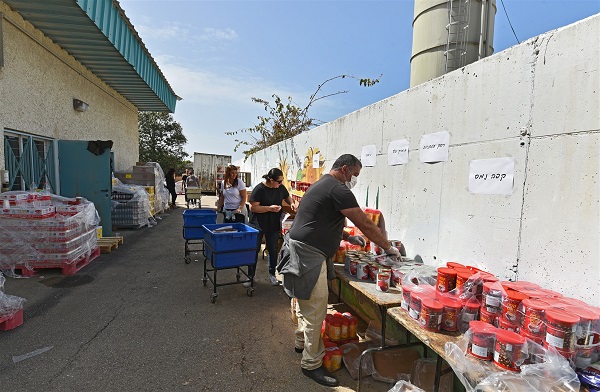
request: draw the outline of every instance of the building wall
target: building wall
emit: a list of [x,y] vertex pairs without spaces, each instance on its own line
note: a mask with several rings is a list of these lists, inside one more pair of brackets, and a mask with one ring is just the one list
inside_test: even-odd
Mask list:
[[[66,52],[14,12],[4,3],[0,2],[0,12],[6,16],[3,21],[4,67],[0,67],[0,130],[7,129],[58,139],[71,140],[114,140],[113,148],[116,170],[123,169],[136,164],[139,147],[138,139],[137,108],[85,68]],[[73,109],[72,102],[75,97],[89,104],[89,109],[85,112],[78,112]],[[0,167],[4,168],[4,155],[3,138],[0,138]]]
[[[364,167],[354,191],[360,204],[365,206],[368,193],[370,207],[374,207],[377,192],[390,237],[404,241],[409,256],[422,258],[426,264],[436,265],[450,261],[478,265],[504,279],[527,280],[600,306],[599,197],[600,132],[599,71],[600,14],[566,27],[549,32],[453,72],[395,95],[253,155],[242,165],[242,171],[250,171],[256,182],[271,167],[281,167],[288,178],[311,172],[311,155],[317,148],[321,163],[318,172],[328,172],[335,159],[343,153],[361,154],[362,146],[376,144],[378,153],[376,167]],[[513,194],[508,196],[473,194],[467,190],[470,160],[513,156],[516,162]],[[419,161],[420,136],[443,130],[450,132],[449,161],[428,165]],[[405,138],[410,141],[409,163],[392,167],[387,164],[388,142]]]

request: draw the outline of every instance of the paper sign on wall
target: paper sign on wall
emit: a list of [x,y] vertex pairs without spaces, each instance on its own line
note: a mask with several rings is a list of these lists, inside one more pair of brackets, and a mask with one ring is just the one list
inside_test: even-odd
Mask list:
[[317,169],[315,168],[319,168],[319,160],[320,156],[319,153],[314,153],[312,159],[312,168]]
[[470,161],[469,174],[469,192],[483,194],[492,194],[509,195],[513,194],[514,180],[515,158],[506,157],[504,158],[496,158],[476,160]]
[[435,133],[423,135],[420,141],[420,162],[439,162],[448,160],[449,138],[449,131],[443,131]]
[[391,141],[388,146],[388,164],[391,166],[395,165],[399,165],[408,163],[409,151],[409,141],[406,139]]
[[365,167],[374,167],[376,163],[377,148],[376,145],[366,145],[368,146],[363,146],[361,152],[361,162],[364,168]]

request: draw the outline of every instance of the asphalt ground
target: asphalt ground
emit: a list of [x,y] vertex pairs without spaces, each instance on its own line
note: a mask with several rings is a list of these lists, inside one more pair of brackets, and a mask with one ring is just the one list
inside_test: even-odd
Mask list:
[[[335,373],[341,383],[339,388],[322,387],[302,374],[299,367],[300,355],[294,352],[294,327],[290,315],[290,301],[280,286],[275,288],[268,281],[267,262],[259,256],[255,290],[251,298],[240,284],[218,287],[216,303],[210,302],[211,284],[202,286],[203,264],[201,254],[195,254],[190,264],[184,264],[184,242],[182,231],[183,196],[178,197],[179,208],[160,214],[158,226],[136,230],[117,230],[124,238],[124,243],[110,253],[101,255],[73,276],[63,277],[58,270],[48,269],[31,278],[6,278],[5,293],[25,298],[24,324],[13,330],[0,333],[0,391],[314,391],[327,390],[348,391],[356,389],[356,383],[344,367]],[[363,383],[363,391],[388,391],[390,386],[367,377]],[[218,271],[219,282],[235,281],[235,270]],[[203,207],[214,207],[214,197],[204,197]],[[332,304],[330,310],[349,310],[342,304]]]

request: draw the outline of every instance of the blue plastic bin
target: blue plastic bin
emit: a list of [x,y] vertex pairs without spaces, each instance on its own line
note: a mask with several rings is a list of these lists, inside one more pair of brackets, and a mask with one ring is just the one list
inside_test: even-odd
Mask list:
[[[204,242],[215,252],[227,252],[241,250],[247,250],[251,249],[256,250],[259,231],[247,225],[240,223],[227,223],[225,224],[207,224],[203,225],[204,233]],[[237,230],[237,232],[214,232],[214,230],[226,226],[230,226]]]
[[217,212],[211,209],[192,209],[183,211],[183,218],[184,222],[183,229],[183,236],[185,240],[196,239],[203,239],[205,233],[202,227],[205,224],[213,224],[216,222]]
[[255,264],[257,255],[255,249],[218,253],[220,252],[215,252],[207,245],[205,249],[207,259],[212,261],[212,264],[215,269],[222,269],[253,265]]

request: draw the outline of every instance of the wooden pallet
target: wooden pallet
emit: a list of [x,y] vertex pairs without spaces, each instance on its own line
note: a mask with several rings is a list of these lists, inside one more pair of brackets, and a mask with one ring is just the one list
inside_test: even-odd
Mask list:
[[119,244],[123,244],[124,240],[123,241],[123,237],[103,237],[98,239],[98,245],[101,250],[101,253],[111,253],[113,249],[117,249]]

